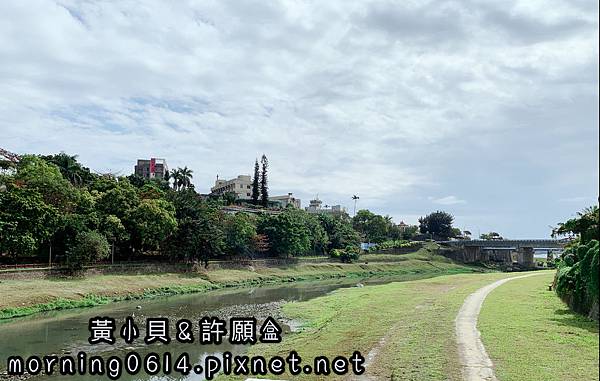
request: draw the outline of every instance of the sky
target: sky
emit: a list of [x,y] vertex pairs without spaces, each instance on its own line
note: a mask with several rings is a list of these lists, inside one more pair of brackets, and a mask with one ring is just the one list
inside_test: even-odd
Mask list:
[[180,1],[0,1],[0,147],[19,153],[76,153],[82,163],[96,171],[130,175],[137,158],[164,157],[170,167],[189,166],[193,171],[196,190],[207,194],[217,175],[223,179],[252,173],[254,160],[265,153],[269,160],[269,182],[271,195],[294,193],[305,205],[317,195],[327,205],[341,204],[353,210],[352,194],[359,195],[358,208],[392,216],[396,222],[416,223],[418,217],[439,209],[455,215],[455,225],[476,234],[494,230],[509,238],[546,238],[551,226],[598,202],[598,43],[598,1],[389,1],[301,0],[279,1],[250,0]]

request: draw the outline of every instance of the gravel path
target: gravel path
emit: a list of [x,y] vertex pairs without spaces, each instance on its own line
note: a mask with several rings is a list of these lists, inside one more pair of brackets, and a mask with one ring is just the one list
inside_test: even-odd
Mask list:
[[455,320],[455,324],[460,360],[462,368],[463,380],[468,381],[497,381],[493,368],[493,364],[486,351],[480,337],[480,333],[477,328],[477,320],[483,303],[488,294],[497,287],[511,280],[523,278],[540,274],[529,274],[526,275],[507,278],[500,280],[481,288],[466,298]]

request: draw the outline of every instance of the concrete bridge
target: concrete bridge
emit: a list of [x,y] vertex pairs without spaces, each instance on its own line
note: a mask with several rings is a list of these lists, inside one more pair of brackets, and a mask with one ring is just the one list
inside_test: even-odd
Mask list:
[[504,264],[517,264],[522,267],[534,267],[534,251],[544,250],[549,254],[553,252],[562,252],[564,245],[568,242],[563,240],[541,239],[524,239],[520,240],[464,240],[448,241],[438,242],[442,245],[454,249],[450,251],[449,257],[466,263],[481,262],[494,262]]

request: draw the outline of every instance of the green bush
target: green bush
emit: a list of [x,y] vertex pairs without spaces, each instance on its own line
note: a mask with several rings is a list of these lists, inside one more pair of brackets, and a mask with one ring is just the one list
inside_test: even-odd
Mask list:
[[66,255],[66,263],[67,267],[71,273],[76,273],[82,271],[84,266],[97,261],[108,257],[110,250],[109,244],[105,237],[96,231],[85,231],[77,234],[75,241],[71,246]]
[[588,243],[568,248],[563,255],[555,278],[555,288],[558,295],[570,308],[577,312],[589,315],[597,320],[598,300],[600,295],[599,276],[599,241],[593,240]]
[[339,260],[344,263],[351,263],[359,259],[360,255],[360,251],[359,247],[355,246],[348,246],[344,249],[335,249],[331,250],[330,255],[331,257]]

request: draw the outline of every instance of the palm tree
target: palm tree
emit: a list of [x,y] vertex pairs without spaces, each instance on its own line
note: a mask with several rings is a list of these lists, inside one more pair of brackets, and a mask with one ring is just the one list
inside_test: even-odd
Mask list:
[[64,178],[71,182],[72,184],[77,186],[82,185],[83,181],[82,174],[85,174],[86,169],[77,161],[78,155],[69,155],[63,152],[55,155],[42,156],[43,159],[56,165],[59,169]]
[[191,180],[193,177],[192,172],[193,174],[193,170],[187,168],[189,167],[185,166],[184,168],[180,168],[178,169],[180,177],[179,182],[179,186],[180,184],[182,188],[189,188],[191,184]]
[[181,177],[180,169],[178,168],[172,171],[171,176],[170,176],[173,180],[173,190],[178,190],[179,185]]

